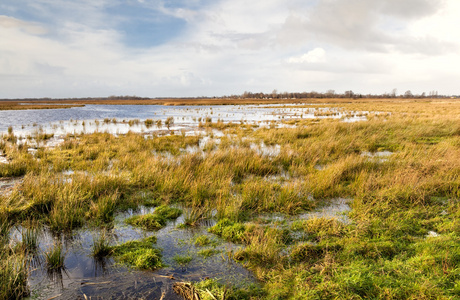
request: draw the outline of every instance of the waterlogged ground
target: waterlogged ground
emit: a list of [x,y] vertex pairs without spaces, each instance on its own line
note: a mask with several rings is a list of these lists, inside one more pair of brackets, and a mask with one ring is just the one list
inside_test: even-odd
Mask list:
[[[224,241],[206,231],[215,222],[209,221],[191,229],[181,229],[177,226],[183,223],[183,217],[179,217],[176,221],[169,222],[166,227],[156,232],[145,231],[125,224],[124,220],[129,217],[154,212],[154,208],[141,208],[118,214],[113,228],[109,230],[110,239],[112,244],[118,244],[133,240],[138,240],[153,235],[157,237],[156,247],[162,250],[162,260],[167,266],[156,271],[139,271],[116,263],[111,257],[100,260],[93,258],[91,254],[93,239],[101,234],[101,229],[80,229],[69,235],[53,236],[50,231],[45,228],[40,228],[39,241],[40,247],[30,264],[29,284],[32,291],[32,298],[37,297],[41,299],[53,297],[61,299],[73,299],[94,296],[109,298],[141,298],[145,297],[149,299],[159,298],[163,294],[169,299],[181,299],[173,293],[172,284],[177,281],[198,281],[208,278],[214,278],[223,283],[238,286],[257,281],[251,273],[229,257],[227,253],[240,247],[232,243]],[[44,252],[53,246],[57,239],[64,245],[65,259],[65,269],[49,273],[45,265]],[[201,247],[194,244],[196,238],[202,235],[210,236],[213,242],[211,246]],[[23,228],[19,227],[12,232],[13,241],[20,242]],[[178,264],[174,259],[180,256],[190,257],[191,261],[185,264]],[[213,254],[208,257],[204,257],[197,252],[208,248],[213,250]]]
[[[120,244],[131,240],[138,240],[153,235],[157,237],[156,247],[160,249],[165,267],[155,271],[140,271],[115,262],[114,258],[95,259],[91,254],[93,242],[102,232],[100,228],[74,230],[71,234],[53,235],[47,227],[39,227],[39,249],[30,261],[28,281],[32,298],[73,299],[91,297],[114,298],[137,298],[158,299],[163,296],[167,299],[181,299],[172,289],[173,283],[179,281],[198,282],[208,278],[217,279],[220,283],[239,288],[258,281],[253,274],[232,258],[232,253],[241,249],[242,245],[237,245],[208,232],[209,228],[217,223],[215,218],[200,222],[199,226],[179,228],[184,221],[183,215],[157,232],[145,231],[124,223],[128,217],[152,213],[156,208],[141,208],[116,215],[114,226],[107,231],[112,245]],[[319,117],[316,108],[303,108],[270,106],[232,107],[228,106],[202,107],[122,106],[90,106],[61,110],[33,110],[14,112],[4,119],[13,124],[14,136],[27,138],[28,152],[34,155],[39,147],[54,148],[63,143],[65,134],[77,134],[98,132],[108,132],[115,135],[125,134],[129,131],[143,133],[146,138],[153,138],[152,133],[170,134],[180,129],[185,136],[200,136],[199,144],[181,149],[182,154],[201,153],[204,158],[214,147],[219,146],[222,137],[233,138],[219,130],[204,130],[198,127],[199,123],[217,119],[223,122],[238,122],[256,124],[283,126],[279,121],[295,118],[345,118],[338,112]],[[277,228],[288,228],[294,221],[318,217],[338,218],[346,223],[347,200],[335,200],[317,211],[293,217],[277,214],[258,215],[257,220],[265,220]],[[47,270],[44,254],[57,242],[62,243],[65,256],[64,269],[51,272]],[[281,145],[267,145],[263,142],[253,142],[249,140],[249,148],[262,157],[275,158],[280,154]],[[7,196],[21,182],[23,178],[2,178],[0,182],[0,192]],[[164,121],[169,116],[174,116],[174,123],[169,130],[164,126],[147,126],[137,118],[153,118]],[[193,244],[198,236],[209,236],[213,245],[203,247]],[[11,234],[14,243],[20,243],[22,227],[16,227]],[[151,153],[172,161],[178,158],[167,152]],[[48,134],[53,136],[41,142],[30,138],[39,134]],[[266,179],[275,182],[290,181],[287,177],[271,176]],[[62,172],[62,177],[69,181],[75,173],[72,169]],[[34,124],[19,125],[14,122],[23,122],[34,115]],[[180,265],[176,257],[185,257],[191,261]],[[10,163],[4,154],[0,153],[0,163]],[[356,121],[364,118],[348,116],[345,121]],[[199,252],[204,250],[210,250],[206,257]],[[8,127],[0,124],[0,128],[6,131]],[[94,117],[103,119],[87,120]],[[79,122],[73,119],[86,119]]]
[[[168,222],[166,227],[155,232],[141,230],[125,223],[126,218],[138,215],[143,215],[154,212],[155,208],[140,207],[117,215],[113,228],[107,231],[113,245],[154,235],[158,238],[155,246],[162,250],[162,260],[167,266],[155,271],[140,271],[115,262],[114,258],[95,259],[91,254],[94,238],[100,235],[102,229],[79,229],[67,235],[54,236],[46,227],[39,227],[39,249],[30,259],[29,276],[28,280],[31,292],[31,299],[82,299],[88,297],[96,297],[106,299],[158,299],[164,295],[165,299],[183,299],[173,292],[173,283],[179,281],[196,282],[209,278],[216,279],[221,283],[237,287],[244,287],[251,283],[259,283],[253,274],[232,259],[232,253],[241,249],[243,245],[239,245],[223,240],[207,230],[216,223],[213,219],[202,221],[199,226],[188,228],[180,228],[184,221],[183,215],[174,221]],[[289,217],[279,214],[267,214],[256,216],[255,220],[265,220],[268,226],[279,228],[288,228],[295,221],[321,217],[330,218],[348,222],[347,213],[350,209],[348,205],[350,199],[333,199],[324,206],[313,212],[302,214],[296,217]],[[44,255],[58,240],[64,246],[65,260],[65,268],[51,272],[47,270]],[[11,235],[13,243],[21,243],[21,232],[26,229],[19,226],[12,230]],[[207,236],[211,241],[209,245],[204,246],[196,245],[195,242],[198,236]],[[176,261],[176,257],[187,257],[191,261],[181,264]],[[204,256],[199,252],[205,250],[210,250],[211,254]],[[304,238],[293,233],[292,236],[295,240]]]
[[[172,291],[174,283],[191,281],[203,299],[363,299],[457,299],[460,294],[459,176],[460,136],[459,122],[460,106],[455,103],[357,102],[335,106],[286,105],[201,107],[133,106],[101,106],[23,113],[56,115],[42,121],[36,116],[34,125],[12,113],[9,123],[0,123],[3,135],[0,145],[0,247],[0,272],[17,276],[30,290],[32,299],[134,299],[182,299]],[[161,250],[164,267],[152,271],[141,271],[119,263],[119,258],[94,259],[92,255],[94,240],[105,233],[111,246],[156,235],[154,247]],[[159,212],[158,205],[182,209],[182,215],[159,230],[148,231],[126,224],[127,218]],[[36,255],[30,255],[25,277],[17,264],[26,252],[22,234],[29,224],[40,224],[39,247]],[[64,246],[65,269],[53,272],[47,271],[45,254],[58,240]],[[11,291],[17,294],[5,298],[18,298],[25,289],[3,288],[11,282],[1,276],[0,297]],[[5,225],[12,224],[11,235],[5,236]],[[173,117],[173,125],[164,126],[168,117]]]
[[[57,136],[72,134],[99,132],[108,132],[112,134],[125,134],[129,131],[134,132],[154,132],[166,130],[164,122],[168,117],[173,117],[175,123],[169,127],[173,130],[189,130],[197,127],[200,122],[205,123],[207,119],[214,122],[220,120],[225,123],[247,123],[268,126],[274,122],[286,121],[298,119],[320,119],[325,118],[342,119],[347,122],[365,120],[368,112],[346,112],[333,108],[312,108],[307,105],[221,105],[211,106],[171,106],[149,105],[85,105],[87,106],[64,109],[5,111],[0,111],[0,133],[7,133],[8,127],[12,127],[16,136],[24,138],[36,136],[42,134],[53,134]],[[154,119],[154,124],[148,126],[143,122],[147,119]],[[156,126],[158,120],[162,121],[162,125]]]

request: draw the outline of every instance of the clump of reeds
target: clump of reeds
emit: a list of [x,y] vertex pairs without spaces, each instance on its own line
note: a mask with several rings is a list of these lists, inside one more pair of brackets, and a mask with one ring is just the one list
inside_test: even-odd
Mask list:
[[64,262],[65,258],[65,254],[64,254],[62,245],[58,242],[55,242],[53,246],[48,249],[44,254],[45,254],[46,265],[47,269],[51,271],[63,269],[65,266]]
[[174,124],[174,118],[172,117],[168,117],[164,122],[165,125],[168,129],[169,131],[170,127]]
[[110,242],[108,237],[106,233],[104,232],[97,237],[93,237],[93,244],[91,252],[92,256],[99,259],[102,258],[112,255],[113,249],[110,245]]
[[[22,254],[11,255],[7,255],[3,252],[0,256],[0,299],[21,299],[29,295],[29,291],[27,283],[27,276],[28,272],[27,268],[26,259]],[[0,249],[2,252],[6,249]]]
[[24,228],[21,233],[21,242],[19,246],[23,252],[27,253],[34,253],[38,250],[39,246],[38,235],[39,237],[38,231],[37,229],[32,227],[33,228]]
[[144,122],[145,126],[148,128],[152,127],[154,122],[152,119],[146,119]]

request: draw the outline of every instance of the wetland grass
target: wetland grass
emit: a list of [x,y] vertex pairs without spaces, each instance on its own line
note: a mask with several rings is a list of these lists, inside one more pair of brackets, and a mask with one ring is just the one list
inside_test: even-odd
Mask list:
[[[454,299],[459,297],[460,209],[460,103],[363,101],[330,105],[346,112],[369,112],[368,121],[351,123],[327,119],[316,120],[298,119],[295,128],[260,128],[255,130],[249,125],[224,126],[217,123],[203,123],[204,127],[221,126],[224,133],[219,142],[208,147],[205,155],[183,151],[189,146],[199,146],[201,137],[176,135],[147,138],[132,133],[118,136],[100,133],[66,137],[61,147],[37,151],[36,157],[28,154],[16,144],[4,140],[2,150],[8,157],[8,164],[0,164],[0,176],[26,176],[10,194],[1,197],[0,212],[8,222],[18,223],[30,219],[42,222],[59,232],[72,230],[79,227],[110,224],[116,212],[146,204],[160,207],[151,215],[133,218],[131,224],[153,230],[160,228],[170,219],[175,219],[179,214],[171,205],[183,207],[187,225],[199,226],[201,220],[216,215],[217,223],[209,231],[224,240],[239,244],[240,249],[228,255],[248,267],[263,284],[257,293],[247,292],[244,297],[255,299]],[[161,253],[151,240],[132,241],[118,246],[109,246],[107,240],[94,242],[94,248],[108,248],[117,261],[142,269],[155,269],[161,267]],[[351,198],[351,211],[347,213],[348,222],[342,222],[341,218],[319,217],[291,222],[288,217],[313,210],[335,197]],[[10,264],[12,272],[4,278],[27,278],[26,269],[21,269],[21,254],[7,250],[1,264]],[[20,279],[13,288],[6,279],[3,294],[25,295],[27,290]],[[265,155],[250,145],[280,145],[277,155]],[[280,213],[287,219],[283,222],[265,221],[260,216]],[[205,237],[195,241],[203,256],[211,255],[212,249],[201,249],[208,241]],[[223,288],[213,283],[206,288],[216,297]],[[393,153],[384,159],[372,155],[381,150]],[[2,234],[2,246],[9,249],[7,235]],[[65,177],[61,170],[73,170],[75,174]]]
[[29,295],[29,291],[27,283],[27,277],[28,273],[25,252],[23,251],[15,251],[11,249],[9,232],[11,228],[11,223],[6,219],[4,214],[0,212],[0,299],[19,299]]
[[177,255],[173,257],[173,260],[178,264],[182,266],[184,266],[190,263],[192,260],[193,259],[192,256],[188,255]]
[[38,229],[36,229],[37,225],[36,225],[31,228],[24,228],[21,232],[21,241],[19,245],[18,245],[20,249],[26,253],[36,253],[39,248]]
[[45,254],[46,266],[49,271],[60,270],[65,268],[64,262],[65,258],[65,253],[63,252],[63,248],[61,244],[62,243],[56,242],[53,246],[48,249],[49,250],[44,253]]
[[146,270],[154,270],[162,267],[164,265],[161,261],[161,251],[153,247],[156,242],[156,236],[152,236],[139,241],[131,241],[115,246],[111,248],[113,257],[120,262],[139,269]]
[[2,254],[0,257],[0,299],[20,299],[29,295],[29,291],[27,281],[28,269],[27,271],[26,258],[22,254],[12,255],[8,255]]
[[140,227],[146,230],[158,230],[164,227],[168,220],[173,220],[180,216],[182,213],[180,209],[168,207],[168,206],[163,205],[158,207],[153,213],[144,215],[136,216],[131,217],[126,220],[126,223],[138,227]]
[[103,258],[111,255],[113,251],[113,249],[110,245],[109,239],[106,233],[104,231],[102,234],[97,237],[93,237],[93,243],[91,252],[92,256],[96,258],[97,259],[101,259]]
[[200,235],[195,239],[194,244],[196,246],[205,246],[209,245],[213,243],[213,241],[209,236],[205,235]]

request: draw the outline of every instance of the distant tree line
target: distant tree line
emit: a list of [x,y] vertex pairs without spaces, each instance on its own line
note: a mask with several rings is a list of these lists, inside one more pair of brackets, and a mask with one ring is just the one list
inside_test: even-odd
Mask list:
[[300,99],[323,98],[348,98],[352,99],[367,98],[373,98],[377,99],[382,98],[409,98],[413,99],[434,98],[452,98],[450,97],[458,98],[459,96],[455,96],[439,95],[437,91],[424,92],[420,94],[413,94],[410,90],[398,95],[397,90],[393,89],[391,92],[380,94],[366,94],[356,93],[351,90],[348,90],[342,93],[336,93],[335,90],[329,90],[325,92],[318,92],[314,91],[308,92],[279,92],[275,89],[270,93],[257,92],[255,93],[246,91],[240,95],[227,96],[226,98],[251,99]]
[[111,95],[113,96],[105,97],[93,97],[71,98],[52,98],[48,97],[36,98],[12,98],[0,99],[2,101],[54,101],[58,100],[79,101],[85,101],[106,100],[145,100],[152,99],[149,97],[127,96],[119,96]]
[[318,92],[314,91],[308,92],[279,92],[275,89],[270,93],[245,91],[243,94],[237,95],[229,95],[217,97],[199,96],[201,97],[159,97],[153,98],[149,97],[129,96],[117,96],[113,95],[108,97],[97,97],[75,98],[51,98],[47,97],[43,98],[0,99],[2,101],[54,101],[58,100],[75,101],[121,100],[148,100],[155,99],[159,100],[166,99],[244,99],[287,99],[336,98],[347,98],[351,99],[368,98],[382,99],[385,98],[407,98],[412,99],[435,98],[460,98],[460,95],[453,95],[451,96],[438,94],[438,91],[424,92],[420,94],[414,94],[409,90],[399,95],[396,88],[390,92],[379,94],[368,94],[356,93],[351,90],[348,90],[342,93],[336,93],[335,90],[328,90],[325,92]]

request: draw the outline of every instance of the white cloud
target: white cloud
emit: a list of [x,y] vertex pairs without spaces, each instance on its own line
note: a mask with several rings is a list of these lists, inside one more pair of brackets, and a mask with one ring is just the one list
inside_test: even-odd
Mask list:
[[301,56],[293,57],[288,58],[287,61],[289,63],[318,63],[325,62],[326,60],[326,53],[324,49],[320,48],[316,48],[306,53]]
[[0,15],[0,28],[9,29],[19,29],[24,31],[27,33],[34,35],[42,35],[48,33],[47,29],[40,25],[32,22],[28,22],[24,21],[11,17],[3,15]]
[[198,0],[191,5],[172,8],[159,1],[135,0],[149,9],[187,21],[185,29],[165,43],[151,48],[135,49],[123,43],[123,33],[117,27],[119,19],[131,16],[113,17],[105,9],[118,2],[105,0],[93,1],[35,0],[23,5],[22,10],[30,6],[39,11],[43,20],[50,19],[51,23],[32,21],[13,15],[15,4],[9,4],[11,16],[0,16],[0,97],[60,97],[105,96],[115,94],[134,94],[142,96],[191,96],[232,94],[241,93],[245,90],[270,92],[275,88],[281,91],[329,90],[381,93],[397,88],[401,91],[410,89],[415,93],[437,89],[443,93],[459,93],[455,80],[460,74],[460,56],[457,49],[460,45],[459,19],[460,5],[456,0],[439,1],[435,0],[380,1],[374,0],[324,0],[312,1],[290,0],[267,0],[263,1],[225,0],[209,2],[203,7]]

